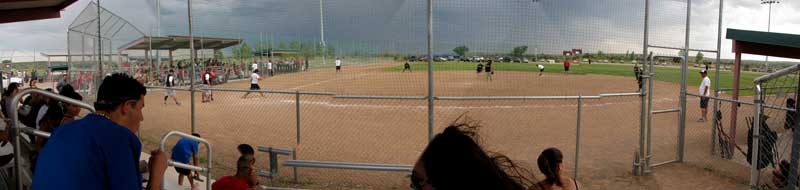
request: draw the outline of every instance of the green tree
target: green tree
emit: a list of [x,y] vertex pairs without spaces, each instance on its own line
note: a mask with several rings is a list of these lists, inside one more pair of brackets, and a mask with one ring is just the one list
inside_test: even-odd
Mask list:
[[314,43],[312,42],[304,42],[300,44],[300,50],[301,54],[305,57],[310,57],[314,55],[315,50]]
[[336,54],[336,48],[334,48],[334,46],[330,44],[326,44],[325,49],[326,47],[326,49],[325,53],[329,56],[335,56]]
[[292,49],[294,50],[298,50],[300,49],[300,45],[298,41],[291,41],[289,46],[291,50]]
[[698,52],[695,58],[695,63],[698,64],[702,64],[702,63],[704,56],[702,53],[703,52]]
[[683,57],[687,55],[686,51],[684,49],[680,49],[682,50],[679,50],[678,55],[679,57]]
[[596,58],[599,59],[606,59],[606,55],[602,52],[604,51],[598,51],[596,55]]
[[469,48],[467,46],[461,45],[463,46],[459,46],[453,49],[453,53],[454,52],[460,56],[463,57],[465,57],[467,52],[469,51]]
[[3,64],[7,64],[11,63],[11,60],[3,60],[2,62]]
[[234,56],[234,57],[239,58],[245,59],[253,57],[252,56],[252,50],[250,46],[245,42],[243,42],[239,48],[234,48],[233,52]]
[[322,44],[323,43],[317,43],[319,44],[315,44],[314,48],[316,49],[314,51],[317,53],[314,55],[322,55],[323,53],[323,49],[324,51]]
[[221,60],[225,59],[225,57],[222,51],[217,51],[214,56],[216,58],[214,59]]
[[285,42],[281,41],[280,43],[279,41],[278,48],[279,49],[286,49],[286,45]]
[[511,53],[512,56],[515,57],[522,57],[522,55],[524,55],[528,48],[528,46],[517,46],[519,47],[514,47]]
[[256,53],[260,53],[264,51],[265,49],[264,45],[263,44],[259,42],[259,43],[256,44],[254,50]]

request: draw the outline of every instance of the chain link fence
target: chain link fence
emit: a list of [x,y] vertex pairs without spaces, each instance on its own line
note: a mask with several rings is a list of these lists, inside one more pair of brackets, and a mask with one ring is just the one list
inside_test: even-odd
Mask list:
[[[130,73],[148,86],[146,114],[141,136],[146,146],[153,148],[161,134],[174,130],[198,132],[215,146],[214,176],[232,175],[238,154],[234,146],[244,143],[258,147],[290,150],[291,155],[268,158],[266,153],[258,152],[257,169],[270,170],[261,181],[266,186],[323,189],[400,189],[408,186],[407,172],[342,170],[320,167],[287,167],[285,161],[311,161],[409,166],[414,163],[430,138],[463,114],[482,122],[482,143],[487,150],[504,154],[536,173],[536,158],[544,148],[555,147],[564,151],[567,171],[589,189],[624,188],[631,184],[643,185],[628,176],[638,173],[637,167],[648,174],[653,167],[675,162],[683,162],[720,175],[747,178],[747,165],[743,166],[731,147],[747,144],[748,116],[753,117],[755,107],[742,98],[740,107],[723,96],[712,101],[720,110],[719,115],[709,108],[708,121],[694,122],[699,115],[699,98],[688,95],[687,126],[682,128],[679,111],[680,89],[676,83],[696,83],[693,75],[685,82],[672,66],[689,62],[687,53],[679,52],[688,42],[674,38],[690,29],[683,27],[689,1],[659,1],[651,3],[647,20],[642,20],[644,3],[616,2],[521,1],[495,2],[471,1],[434,1],[433,32],[426,31],[428,5],[423,2],[379,1],[362,2],[334,1],[252,3],[244,9],[218,9],[220,2],[197,2],[194,29],[195,38],[218,36],[240,40],[236,46],[211,52],[200,45],[197,56],[192,57],[187,50],[170,50],[169,55],[177,59],[158,66],[150,55],[106,50],[89,54],[99,48],[85,41],[83,33],[70,33],[70,45],[71,59],[77,66],[68,74],[72,83],[81,83],[79,91],[90,93],[96,84],[85,81],[103,75],[96,72],[96,55],[111,55],[103,71]],[[163,26],[164,33],[185,34],[184,18],[167,17]],[[168,69],[178,78],[176,89],[163,89]],[[213,73],[210,89],[200,82],[205,71]],[[169,4],[170,14],[184,15],[187,8]],[[259,90],[250,90],[253,73],[260,75]],[[644,68],[646,54],[653,55],[651,61],[663,67]],[[118,38],[137,38],[143,33],[132,30]],[[434,36],[430,53],[426,48],[426,34]],[[180,106],[164,93],[174,90]],[[242,14],[257,19],[243,25]],[[702,67],[705,63],[702,58],[689,66]],[[642,37],[649,48],[639,52]],[[92,21],[90,13],[75,20]],[[549,11],[569,8],[576,12]],[[653,105],[646,108],[648,96],[652,99]],[[248,8],[262,8],[269,11],[254,11]],[[87,34],[103,32],[85,29]],[[79,27],[91,28],[90,22]],[[118,44],[111,38],[109,46]]]

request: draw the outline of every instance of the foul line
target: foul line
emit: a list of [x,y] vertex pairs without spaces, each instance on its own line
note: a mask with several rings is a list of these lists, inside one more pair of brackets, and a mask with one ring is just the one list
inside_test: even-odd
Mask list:
[[[332,78],[332,79],[325,80],[316,82],[314,83],[298,86],[291,89],[292,90],[296,90],[307,87],[320,85],[326,83],[336,80],[340,80],[336,78]],[[346,78],[343,79],[345,80],[349,80],[364,76],[369,75],[369,73],[365,73],[363,74],[359,74],[355,76]]]

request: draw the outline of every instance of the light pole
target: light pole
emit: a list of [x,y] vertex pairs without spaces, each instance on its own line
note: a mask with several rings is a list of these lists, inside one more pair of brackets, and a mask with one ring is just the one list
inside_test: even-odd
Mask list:
[[320,34],[322,50],[322,63],[323,65],[326,64],[326,45],[324,36],[324,19],[323,4],[323,0],[321,0],[319,1],[320,9]]
[[[771,10],[772,4],[779,4],[780,2],[780,0],[761,0],[761,4],[763,5],[767,4],[769,8],[768,15],[768,32],[772,31],[771,30]],[[768,60],[769,56],[765,56],[765,67],[768,73]]]

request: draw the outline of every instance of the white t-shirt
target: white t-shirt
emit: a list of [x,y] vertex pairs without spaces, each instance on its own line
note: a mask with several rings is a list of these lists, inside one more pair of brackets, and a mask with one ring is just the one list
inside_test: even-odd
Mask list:
[[258,64],[257,63],[253,63],[252,66],[252,70],[254,70],[258,69]]
[[[709,78],[709,77],[705,76],[707,77],[703,78],[701,83],[699,87],[699,93],[697,94],[705,96],[710,96],[710,92],[712,91],[710,84],[711,86],[711,82]],[[704,92],[706,86],[708,88],[708,92],[707,90],[704,95]]]
[[270,62],[268,62],[267,65],[268,70],[272,70],[272,63]]
[[337,66],[341,66],[341,60],[336,59],[338,60],[335,61],[335,65]]
[[540,64],[539,63],[538,67],[540,70],[545,68],[544,67],[544,66]]
[[252,73],[251,76],[251,84],[258,84],[258,79],[261,77],[256,73]]

